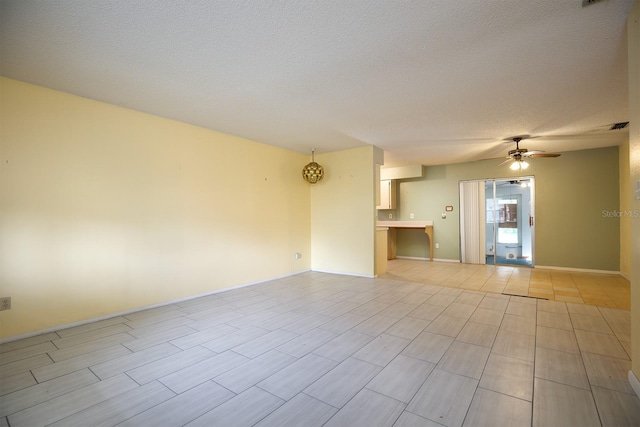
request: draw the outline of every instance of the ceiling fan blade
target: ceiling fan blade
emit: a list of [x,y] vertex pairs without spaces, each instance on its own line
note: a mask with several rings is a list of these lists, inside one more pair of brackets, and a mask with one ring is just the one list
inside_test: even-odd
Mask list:
[[544,157],[553,158],[561,156],[561,154],[559,153],[537,153],[539,154],[533,154],[528,156],[531,157]]
[[509,157],[509,158],[498,165],[499,166],[501,166],[508,163],[509,161],[510,163],[513,159]]
[[530,151],[526,151],[528,152],[521,154],[524,156],[531,156],[543,153],[545,153],[545,151],[539,150],[534,150]]

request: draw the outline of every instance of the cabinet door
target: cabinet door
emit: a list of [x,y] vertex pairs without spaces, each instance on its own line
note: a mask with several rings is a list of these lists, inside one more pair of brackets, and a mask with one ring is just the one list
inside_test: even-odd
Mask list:
[[391,180],[380,180],[380,204],[377,209],[396,209],[396,204],[395,197],[396,199],[395,188],[395,181]]

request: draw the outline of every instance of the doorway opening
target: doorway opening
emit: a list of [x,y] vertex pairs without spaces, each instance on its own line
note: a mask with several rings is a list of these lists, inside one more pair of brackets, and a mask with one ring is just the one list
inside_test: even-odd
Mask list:
[[533,267],[533,193],[534,177],[523,177],[515,179],[499,180],[485,180],[486,238],[486,264],[517,265]]
[[515,178],[474,181],[464,181],[460,183],[461,213],[461,262],[480,264],[534,266],[534,224],[533,220],[534,204],[534,178],[529,176]]

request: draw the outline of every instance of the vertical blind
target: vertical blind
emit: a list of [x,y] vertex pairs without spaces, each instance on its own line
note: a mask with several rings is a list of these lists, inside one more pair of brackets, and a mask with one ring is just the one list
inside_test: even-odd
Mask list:
[[481,264],[486,264],[485,243],[485,189],[483,181],[462,181],[460,184],[460,222],[461,244],[461,261],[464,263]]

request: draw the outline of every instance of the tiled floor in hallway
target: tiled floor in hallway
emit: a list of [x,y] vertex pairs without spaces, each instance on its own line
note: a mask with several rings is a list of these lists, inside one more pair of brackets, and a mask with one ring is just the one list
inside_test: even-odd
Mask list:
[[389,260],[388,274],[383,277],[395,279],[413,281],[427,284],[488,292],[528,296],[563,302],[579,303],[630,310],[630,284],[628,280],[617,274],[590,273],[511,266],[479,265],[437,262],[427,262],[405,259]]
[[[456,287],[434,286],[417,280],[371,279],[307,272],[298,275],[0,345],[0,426],[244,426],[470,426],[474,425],[517,426],[640,426],[640,402],[626,379],[630,366],[630,316],[628,310],[507,295]],[[458,277],[469,274],[461,266]]]

